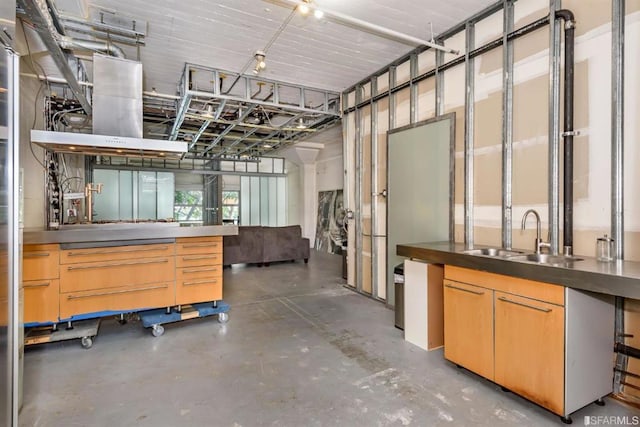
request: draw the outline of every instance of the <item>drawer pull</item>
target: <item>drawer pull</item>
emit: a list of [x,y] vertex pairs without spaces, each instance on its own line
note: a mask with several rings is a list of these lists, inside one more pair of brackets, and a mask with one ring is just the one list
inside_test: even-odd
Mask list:
[[209,259],[217,259],[218,257],[218,255],[206,255],[202,256],[187,256],[183,257],[183,260],[186,261],[200,260]]
[[92,265],[84,266],[71,266],[67,267],[67,271],[78,270],[82,270],[103,268],[112,267],[117,267],[137,265],[152,264],[161,264],[168,263],[168,259],[163,259],[161,260],[155,260],[139,261],[123,263],[124,262],[109,264]]
[[465,292],[470,293],[476,295],[484,295],[485,292],[483,291],[477,291],[460,287],[455,286],[448,284],[444,285],[449,288]]
[[217,280],[215,279],[211,280],[206,280],[190,282],[183,282],[183,286],[188,286],[197,285],[206,284],[210,283],[213,284],[217,283]]
[[188,248],[192,248],[211,247],[217,247],[218,245],[218,243],[202,243],[198,244],[184,244],[182,247],[186,249]]
[[154,290],[159,289],[165,289],[169,286],[165,285],[163,286],[155,286],[151,287],[141,288],[122,290],[107,292],[98,293],[83,295],[71,295],[67,296],[67,299],[70,300],[88,298],[102,296],[115,295],[129,293],[144,291]]
[[47,252],[26,252],[23,254],[23,258],[30,258],[49,257],[51,253]]
[[553,310],[552,309],[541,307],[539,307],[516,301],[511,300],[504,297],[497,298],[501,301],[528,308],[542,312],[547,313],[551,312]]
[[194,273],[210,271],[216,271],[219,269],[216,267],[205,267],[207,268],[203,268],[185,269],[183,271],[184,274]]
[[141,249],[137,248],[108,250],[87,252],[68,252],[68,257],[79,256],[87,256],[94,255],[111,254],[124,253],[135,252],[158,251],[164,251],[170,248],[167,246],[163,246],[159,247],[155,247]]
[[39,283],[31,284],[33,283],[23,285],[24,288],[33,288],[44,287],[48,287],[50,284],[50,282],[41,282],[43,283]]

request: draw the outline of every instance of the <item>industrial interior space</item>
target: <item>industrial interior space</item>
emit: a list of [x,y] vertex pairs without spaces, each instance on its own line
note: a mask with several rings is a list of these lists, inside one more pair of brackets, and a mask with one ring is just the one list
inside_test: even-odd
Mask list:
[[640,169],[640,82],[640,2],[633,0],[408,0],[392,4],[383,0],[183,0],[3,0],[0,6],[0,212],[2,259],[0,296],[0,426],[227,426],[636,425],[640,423]]

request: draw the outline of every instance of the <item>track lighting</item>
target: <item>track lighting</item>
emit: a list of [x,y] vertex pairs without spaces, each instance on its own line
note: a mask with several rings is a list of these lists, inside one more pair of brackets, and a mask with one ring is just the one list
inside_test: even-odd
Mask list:
[[313,0],[303,0],[303,3],[298,4],[297,9],[301,15],[305,16],[309,14],[313,9],[313,14],[316,19],[322,19],[324,15],[324,11],[317,9],[313,3]]
[[314,15],[316,19],[322,19],[324,15],[324,13],[323,11],[319,9],[315,9],[314,11]]
[[309,3],[308,0],[303,3],[298,5],[298,11],[303,15],[307,15],[310,11]]
[[254,57],[256,61],[256,63],[253,72],[254,74],[258,74],[258,73],[266,68],[266,64],[265,59],[266,55],[264,51],[259,50],[255,52]]

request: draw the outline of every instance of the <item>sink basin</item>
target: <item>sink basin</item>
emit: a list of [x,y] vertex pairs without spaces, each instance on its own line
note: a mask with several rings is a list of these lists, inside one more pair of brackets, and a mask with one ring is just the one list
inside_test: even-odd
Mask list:
[[560,255],[540,254],[533,253],[519,256],[515,256],[509,259],[517,261],[527,261],[556,266],[569,266],[578,261],[582,261],[584,259],[573,257]]
[[523,254],[523,252],[504,249],[502,248],[480,248],[476,249],[464,250],[464,254],[485,256],[492,257],[509,257],[521,255]]

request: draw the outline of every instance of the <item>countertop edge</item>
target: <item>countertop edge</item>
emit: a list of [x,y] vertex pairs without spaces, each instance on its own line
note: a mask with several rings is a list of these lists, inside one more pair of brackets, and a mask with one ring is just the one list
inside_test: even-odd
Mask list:
[[[570,268],[545,265],[529,262],[516,261],[502,258],[473,255],[462,253],[464,246],[459,244],[437,242],[432,244],[427,243],[413,244],[399,244],[396,251],[397,255],[436,264],[444,264],[467,268],[560,285],[575,289],[617,296],[640,299],[640,263],[627,261],[619,261],[615,263],[597,263],[594,259],[586,257],[584,261],[576,262],[574,267]],[[613,271],[594,271],[595,268],[609,268]],[[449,248],[444,247],[449,244]]]
[[224,236],[238,234],[238,226],[230,225],[221,225],[190,227],[169,227],[157,226],[153,227],[145,225],[138,227],[92,228],[61,230],[23,231],[23,244],[75,243],[82,242],[94,242],[119,241],[191,237]]

